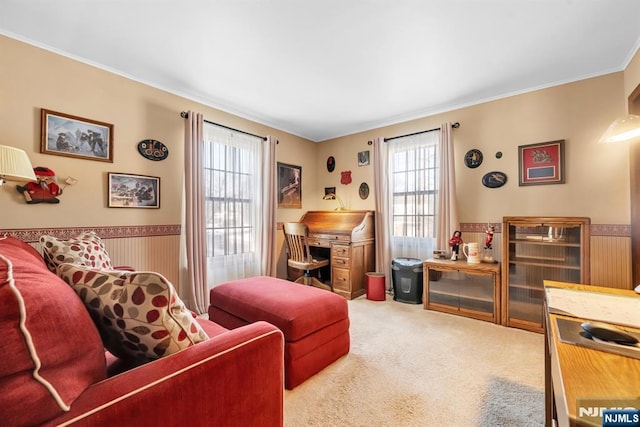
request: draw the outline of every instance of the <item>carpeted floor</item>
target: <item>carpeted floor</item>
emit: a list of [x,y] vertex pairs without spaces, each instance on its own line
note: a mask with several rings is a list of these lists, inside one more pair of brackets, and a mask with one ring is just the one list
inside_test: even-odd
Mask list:
[[421,306],[396,302],[388,295],[385,302],[370,301],[363,297],[349,302],[352,341],[350,353],[291,391],[285,391],[285,426],[447,426],[510,427],[543,426],[544,420],[544,335],[452,315],[425,310]]

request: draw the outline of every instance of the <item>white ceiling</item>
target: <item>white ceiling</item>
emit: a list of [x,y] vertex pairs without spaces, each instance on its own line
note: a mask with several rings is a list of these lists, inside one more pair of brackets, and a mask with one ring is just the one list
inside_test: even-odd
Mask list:
[[[16,38],[202,103],[315,141],[320,141],[536,89],[623,70],[640,44],[640,0],[193,0],[0,0],[0,34]],[[184,107],[176,104],[176,115]]]

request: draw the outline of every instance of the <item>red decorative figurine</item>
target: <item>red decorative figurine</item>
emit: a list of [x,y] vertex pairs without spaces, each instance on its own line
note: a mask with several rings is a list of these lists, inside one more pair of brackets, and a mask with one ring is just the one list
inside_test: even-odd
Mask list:
[[492,243],[494,231],[495,230],[494,226],[488,226],[487,230],[485,232],[486,236],[485,240],[485,244],[484,248],[487,249],[492,249]]
[[449,245],[452,249],[452,253],[451,260],[457,260],[459,255],[459,248],[463,243],[463,241],[461,237],[461,231],[455,230],[449,242]]
[[62,195],[62,190],[57,183],[57,179],[54,171],[45,167],[35,167],[34,172],[38,182],[30,182],[22,186],[16,186],[17,191],[23,194],[27,204],[46,203],[59,203],[60,201],[56,196]]

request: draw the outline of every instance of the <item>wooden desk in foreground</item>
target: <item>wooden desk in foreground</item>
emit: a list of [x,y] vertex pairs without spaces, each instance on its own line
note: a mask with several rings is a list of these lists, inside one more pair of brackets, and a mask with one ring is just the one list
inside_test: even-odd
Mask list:
[[[571,317],[551,313],[545,304],[546,327],[545,332],[545,385],[546,425],[552,427],[554,419],[558,427],[573,426],[602,426],[600,408],[621,407],[631,407],[639,408],[640,400],[640,360],[567,343],[560,342],[556,318],[576,319]],[[545,288],[555,288],[579,290],[640,298],[634,291],[550,281],[544,281]],[[626,328],[640,333],[640,324],[637,329]]]

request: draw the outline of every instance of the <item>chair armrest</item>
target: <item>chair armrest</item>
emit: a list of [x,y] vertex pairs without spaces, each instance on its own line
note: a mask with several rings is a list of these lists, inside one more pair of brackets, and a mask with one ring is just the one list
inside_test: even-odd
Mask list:
[[126,421],[127,425],[149,425],[178,426],[182,425],[267,426],[283,426],[284,337],[275,326],[265,322],[257,322],[227,332],[174,354],[146,364],[92,385],[74,402],[69,412],[51,421],[51,425],[70,425],[113,426]]
[[114,270],[118,270],[131,271],[131,272],[135,271],[135,268],[131,266],[117,266],[112,268],[114,268]]

